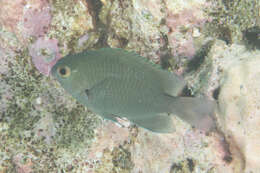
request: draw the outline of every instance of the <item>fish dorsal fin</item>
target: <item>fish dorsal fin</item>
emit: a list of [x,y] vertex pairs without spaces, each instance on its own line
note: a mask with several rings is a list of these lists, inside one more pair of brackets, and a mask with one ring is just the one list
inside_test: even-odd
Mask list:
[[156,71],[162,83],[163,87],[165,93],[169,95],[176,96],[180,93],[186,84],[184,80],[180,77],[175,74],[168,71],[162,69],[160,65],[153,63],[147,58],[141,56],[135,52],[131,51],[127,51],[120,48],[103,48],[98,50],[101,55],[105,55],[108,57],[120,57],[120,60],[123,61],[128,64],[132,64],[135,63],[135,65],[146,65],[150,67],[155,71]]
[[140,64],[148,64],[148,65],[156,68],[162,70],[160,65],[154,63],[149,60],[149,59],[142,56],[133,51],[129,51],[119,48],[103,48],[98,50],[99,51],[104,54],[112,56],[121,56],[121,58],[127,61],[136,62]]

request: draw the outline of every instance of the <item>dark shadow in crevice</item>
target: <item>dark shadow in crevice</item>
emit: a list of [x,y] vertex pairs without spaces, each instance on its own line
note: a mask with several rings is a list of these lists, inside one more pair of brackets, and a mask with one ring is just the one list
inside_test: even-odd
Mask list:
[[195,71],[202,65],[206,58],[214,42],[215,41],[211,40],[209,41],[201,47],[201,49],[197,51],[196,55],[188,62],[186,72],[187,73],[194,71]]
[[192,97],[193,96],[190,89],[189,90],[188,86],[185,86],[181,92],[182,93],[178,96],[187,97]]
[[100,36],[99,35],[99,40],[97,42],[93,47],[95,48],[99,48],[108,47],[107,40],[107,35],[108,31],[107,31],[109,27],[108,27],[100,20],[99,15],[103,5],[101,1],[99,0],[86,0],[91,15],[93,19],[94,27],[95,32],[99,32]]
[[250,28],[244,31],[243,32],[243,39],[245,43],[247,48],[250,49],[260,49],[260,28],[259,26],[255,26],[255,27]]
[[216,88],[213,92],[213,98],[216,100],[218,100],[219,95],[220,91],[220,87]]

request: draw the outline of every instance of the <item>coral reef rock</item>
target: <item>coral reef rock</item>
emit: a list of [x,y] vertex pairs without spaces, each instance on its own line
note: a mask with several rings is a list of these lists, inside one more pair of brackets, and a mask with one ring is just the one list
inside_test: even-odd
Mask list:
[[231,143],[231,150],[237,147],[244,157],[245,165],[245,173],[254,172],[260,172],[260,124],[260,55],[259,51],[252,52],[246,51],[243,46],[234,45],[226,50],[228,58],[227,63],[221,68],[224,72],[223,81],[219,97],[220,117],[220,122],[229,142]]
[[219,132],[225,136],[224,142],[228,151],[230,155],[224,159],[228,161],[233,165],[233,172],[240,173],[260,172],[259,166],[260,142],[260,110],[259,112],[260,104],[260,68],[260,51],[256,49],[249,49],[246,46],[237,44],[227,45],[225,41],[215,40],[210,49],[204,61],[196,71],[192,71],[186,78],[192,92],[196,94],[203,93],[210,97],[214,97],[218,102],[218,106],[216,111],[216,115]]
[[[41,172],[136,173],[180,173],[260,173],[260,98],[260,53],[257,49],[259,18],[259,0],[210,1],[202,0],[183,1],[179,0],[45,0],[0,0],[0,173],[16,172],[20,173]],[[187,95],[206,96],[219,101],[219,107],[216,118],[219,126],[219,131],[207,133],[192,128],[187,123],[173,117],[177,132],[170,134],[156,134],[141,128],[127,125],[119,126],[112,122],[101,119],[83,106],[78,104],[71,96],[64,91],[48,73],[58,59],[70,53],[75,53],[87,49],[96,49],[107,46],[120,48],[134,51],[156,63],[166,60],[164,68],[183,74],[188,84],[187,89]],[[257,46],[252,46],[252,50],[236,43],[243,43],[243,30],[249,42],[253,42]],[[253,32],[253,40],[249,38]]]

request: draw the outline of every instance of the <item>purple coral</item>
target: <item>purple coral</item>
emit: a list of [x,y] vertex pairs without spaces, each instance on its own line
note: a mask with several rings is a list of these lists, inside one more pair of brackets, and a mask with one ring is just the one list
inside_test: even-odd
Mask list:
[[4,26],[8,31],[16,32],[14,31],[17,30],[17,25],[21,19],[22,18],[24,5],[26,4],[26,1],[24,0],[14,0],[10,1],[0,1],[0,25]]
[[47,1],[48,0],[44,0],[40,1],[35,1],[34,3],[30,4],[27,5],[24,11],[23,22],[23,28],[24,26],[23,33],[24,31],[25,36],[37,36],[35,37],[43,36],[48,30],[51,20],[50,7]]
[[10,1],[0,1],[0,25],[9,32],[15,33],[17,39],[26,47],[29,43],[28,38],[31,36],[39,37],[44,36],[46,32],[48,32],[51,22],[50,5],[47,0],[36,0],[32,1],[20,0],[14,0]]
[[61,57],[61,54],[59,53],[58,40],[54,39],[44,38],[45,37],[40,37],[36,42],[29,47],[29,53],[31,57],[32,55],[32,60],[37,69],[43,74],[48,75],[49,75],[52,67]]

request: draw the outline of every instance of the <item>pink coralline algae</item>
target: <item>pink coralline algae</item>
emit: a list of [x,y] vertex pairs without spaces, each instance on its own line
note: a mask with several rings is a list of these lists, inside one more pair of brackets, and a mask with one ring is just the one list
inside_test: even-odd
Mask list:
[[49,75],[52,67],[61,57],[61,55],[59,52],[58,44],[58,40],[54,39],[44,38],[45,37],[40,37],[36,42],[29,47],[29,53],[31,57],[32,55],[32,60],[37,69],[43,74],[48,75]]
[[15,34],[16,38],[26,46],[28,42],[28,38],[31,36],[39,37],[40,36],[44,36],[47,32],[49,28],[51,22],[50,5],[47,0],[14,0],[10,1],[0,1],[0,24],[3,28],[3,29],[7,31]]
[[188,35],[187,38],[179,38],[178,40],[174,34],[171,35],[169,35],[170,44],[174,45],[173,46],[173,50],[172,51],[173,55],[178,56],[182,56],[186,57],[191,58],[195,55],[196,51],[193,41],[193,40],[192,36]]
[[174,31],[176,31],[180,29],[179,27],[190,25],[195,26],[199,26],[204,23],[205,23],[206,20],[200,16],[196,14],[196,10],[189,9],[185,9],[179,14],[174,14],[170,13],[168,14],[166,24]]
[[106,149],[112,150],[115,147],[117,147],[125,141],[127,141],[130,135],[129,133],[130,133],[127,128],[120,128],[119,126],[112,122],[108,122],[100,129],[98,129],[97,141],[93,143],[89,153],[89,158],[94,159],[92,160],[98,159],[102,156],[103,150]]
[[[6,31],[10,35],[14,35],[15,40],[19,42],[25,47],[29,44],[29,40],[30,36],[37,37],[35,38],[44,36],[48,32],[52,17],[50,13],[50,5],[47,0],[14,0],[10,1],[0,1],[0,24],[3,30]],[[16,48],[10,43],[8,47],[12,49]],[[5,43],[0,39],[2,41],[2,45]]]
[[26,1],[24,0],[13,0],[11,1],[0,1],[0,23],[3,27],[4,25],[6,29],[12,32],[15,32],[18,23],[21,19],[23,14],[23,9],[26,3]]
[[195,48],[193,39],[192,34],[194,28],[201,28],[208,20],[206,17],[201,14],[201,10],[195,8],[193,9],[185,9],[180,12],[176,14],[172,13],[173,12],[168,12],[168,15],[166,19],[166,24],[170,30],[169,34],[168,32],[169,42],[170,45],[173,49],[173,55],[178,56],[182,56],[186,57],[191,58],[194,56],[196,51]]
[[33,165],[32,160],[29,158],[24,161],[24,157],[26,156],[21,153],[20,153],[16,155],[15,155],[12,160],[15,166],[16,172],[19,173],[30,173],[34,171],[32,169]]
[[48,0],[44,0],[40,1],[32,1],[32,3],[28,3],[31,2],[29,0],[24,12],[23,21],[22,19],[24,29],[23,30],[24,33],[26,37],[26,35],[40,37],[38,36],[43,36],[48,30],[51,20],[50,7],[47,1]]

